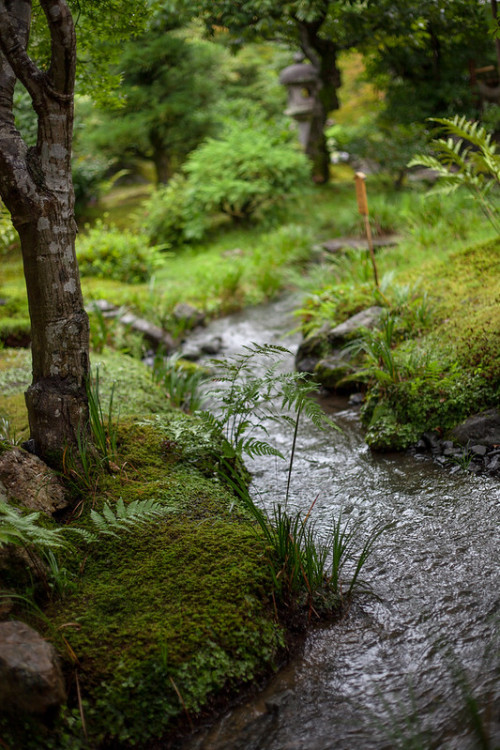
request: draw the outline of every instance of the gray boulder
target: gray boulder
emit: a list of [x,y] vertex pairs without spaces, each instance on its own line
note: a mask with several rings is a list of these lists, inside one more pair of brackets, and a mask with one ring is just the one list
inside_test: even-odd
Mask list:
[[56,651],[52,645],[46,641],[32,628],[20,621],[0,622],[0,706],[11,711],[41,715],[58,709],[66,700],[66,696],[63,678]]
[[500,410],[493,408],[476,415],[470,417],[462,423],[454,428],[450,433],[451,438],[462,445],[474,444],[475,448],[478,445],[490,447],[496,446],[500,446]]
[[[308,372],[313,373],[320,383],[328,388],[336,388],[338,382],[356,369],[349,354],[342,350],[346,343],[354,338],[363,329],[375,327],[380,318],[383,308],[375,305],[358,313],[337,326],[332,327],[326,323],[316,332],[302,341],[298,349],[295,360],[296,369],[300,372]],[[346,391],[355,389],[354,381]]]
[[127,312],[119,318],[122,325],[126,326],[140,334],[148,341],[155,350],[162,346],[168,352],[174,348],[174,344],[171,336],[165,331],[158,326],[144,319],[137,317],[133,313]]
[[206,317],[204,313],[191,305],[187,303],[178,303],[173,310],[173,317],[178,323],[182,323],[186,328],[190,329],[203,324],[205,321]]
[[[314,369],[314,375],[316,380],[322,384],[325,388],[335,390],[342,390],[342,381],[353,372],[353,366],[347,359],[337,356],[332,356],[321,360],[317,363]],[[346,387],[346,392],[352,391],[352,387]]]
[[327,335],[328,342],[332,348],[341,348],[363,328],[371,329],[375,327],[380,318],[383,308],[377,306],[373,306],[358,313],[329,331]]

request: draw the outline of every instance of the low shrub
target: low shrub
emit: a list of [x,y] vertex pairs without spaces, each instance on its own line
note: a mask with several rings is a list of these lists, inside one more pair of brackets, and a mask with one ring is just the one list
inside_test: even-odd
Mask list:
[[282,205],[288,196],[296,192],[309,179],[309,167],[305,156],[290,143],[268,130],[242,129],[238,126],[227,129],[224,137],[220,139],[209,139],[189,156],[183,168],[184,174],[173,179],[168,186],[157,191],[146,206],[145,230],[153,241],[175,246],[201,238],[208,227],[210,218],[222,213],[235,222],[243,222],[261,219],[277,206]]
[[106,226],[102,220],[98,220],[93,227],[87,227],[86,234],[79,237],[77,241],[77,255],[81,276],[94,276],[111,279],[131,284],[144,282],[148,280],[156,269],[162,262],[158,247],[149,247],[146,237],[140,234],[124,231],[114,226]]

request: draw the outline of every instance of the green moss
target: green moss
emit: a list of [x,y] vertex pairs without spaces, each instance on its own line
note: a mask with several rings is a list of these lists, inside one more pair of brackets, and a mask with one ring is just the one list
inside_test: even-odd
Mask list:
[[[91,504],[99,511],[105,501],[112,506],[120,496],[125,502],[150,496],[169,507],[165,518],[118,537],[102,537],[100,543],[86,547],[82,541],[76,554],[59,561],[78,580],[63,599],[55,600],[45,610],[50,622],[47,637],[64,634],[56,643],[70,673],[74,668],[67,654],[76,654],[79,683],[83,694],[87,727],[94,747],[106,741],[138,743],[169,733],[184,712],[195,713],[220,691],[242,685],[273,666],[278,652],[284,645],[282,628],[275,621],[270,601],[272,582],[263,546],[233,494],[216,479],[216,449],[212,455],[212,476],[207,476],[207,456],[202,471],[167,439],[168,416],[159,423],[125,419],[120,426],[117,463],[123,470],[103,478]],[[70,747],[78,732],[72,711],[64,712],[46,747]],[[89,525],[90,503],[86,503],[77,525]],[[43,747],[41,729],[36,732],[38,747]],[[76,705],[76,695],[72,691],[69,705]]]
[[80,747],[82,729],[78,716],[74,674],[78,676],[91,746],[100,747],[107,743],[143,746],[149,738],[169,735],[187,711],[192,716],[224,690],[236,689],[275,666],[277,654],[284,646],[283,630],[276,621],[271,603],[272,580],[264,546],[234,494],[217,479],[218,446],[201,430],[197,419],[167,411],[159,418],[122,418],[118,427],[117,472],[102,475],[92,497],[84,497],[78,517],[69,523],[92,528],[91,510],[101,511],[105,502],[112,507],[120,497],[126,503],[138,499],[153,498],[168,508],[166,516],[116,537],[102,536],[97,544],[88,544],[74,535],[76,549],[58,554],[59,571],[64,571],[63,596],[45,602],[44,621],[34,623],[60,650],[70,685],[69,703],[50,732],[32,720],[25,725],[9,723],[5,735],[15,746],[59,749]]
[[435,324],[427,334],[401,345],[394,355],[406,363],[398,380],[382,387],[372,383],[368,400],[363,410],[363,419],[368,428],[367,441],[375,449],[400,449],[414,443],[424,431],[434,429],[443,434],[471,414],[500,404],[500,239],[469,246],[451,254],[446,262],[429,262],[422,267],[420,281],[433,301]]

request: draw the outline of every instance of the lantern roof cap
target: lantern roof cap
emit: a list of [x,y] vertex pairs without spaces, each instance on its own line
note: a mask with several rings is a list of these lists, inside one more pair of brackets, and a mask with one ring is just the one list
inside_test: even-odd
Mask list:
[[287,85],[305,83],[317,81],[318,77],[317,72],[313,65],[304,63],[297,63],[289,66],[282,70],[280,74],[280,84]]

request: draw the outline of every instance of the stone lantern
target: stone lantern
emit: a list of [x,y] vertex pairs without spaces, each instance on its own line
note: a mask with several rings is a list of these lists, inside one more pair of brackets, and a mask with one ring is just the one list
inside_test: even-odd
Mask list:
[[294,118],[297,122],[299,141],[307,152],[310,138],[312,119],[317,112],[318,104],[317,98],[318,84],[318,74],[312,65],[304,63],[297,63],[289,66],[280,73],[280,83],[288,88],[288,104],[285,114]]

